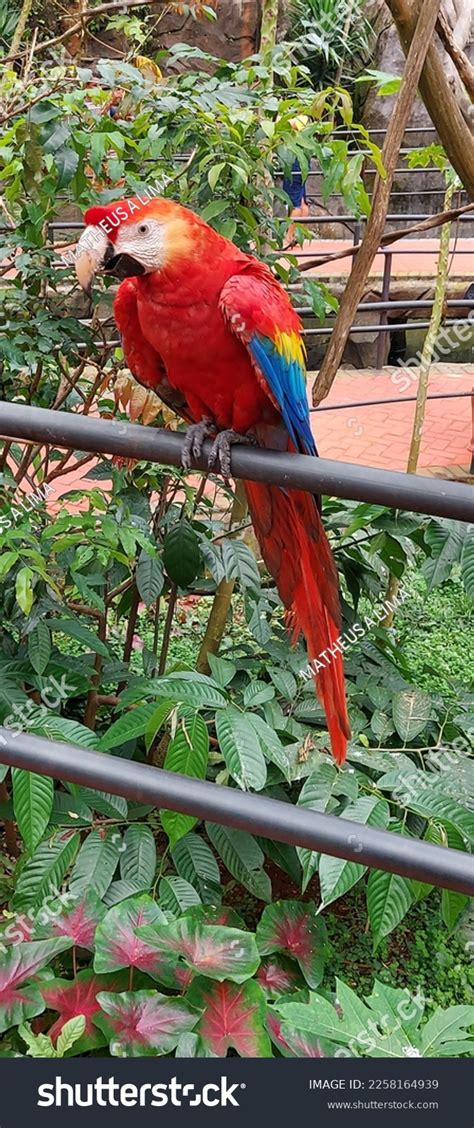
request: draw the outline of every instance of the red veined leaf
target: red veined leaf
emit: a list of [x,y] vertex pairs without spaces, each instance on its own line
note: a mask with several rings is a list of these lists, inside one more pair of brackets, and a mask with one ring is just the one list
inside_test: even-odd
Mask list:
[[40,988],[46,1007],[58,1012],[59,1016],[47,1032],[55,1044],[64,1025],[71,1019],[83,1014],[86,1020],[84,1034],[74,1045],[74,1056],[102,1046],[106,1041],[105,1036],[92,1021],[93,1015],[100,1012],[100,1006],[97,997],[98,993],[105,990],[118,990],[123,985],[118,974],[114,976],[97,976],[90,968],[79,972],[74,981],[59,978],[49,981]]
[[[245,924],[239,914],[232,909],[224,906],[212,906],[200,904],[191,906],[182,914],[187,918],[207,925],[218,924],[236,928],[245,929]],[[163,973],[160,977],[160,981],[169,988],[177,990],[183,995],[192,981],[195,973],[192,968],[183,963],[177,963],[175,967],[169,971],[169,974]]]
[[257,971],[256,978],[266,995],[268,999],[275,999],[299,989],[303,986],[303,982],[294,964],[289,960],[279,957],[274,957],[263,962]]
[[6,945],[17,945],[34,939],[38,939],[38,930],[36,922],[36,913],[34,909],[31,913],[31,915],[27,913],[19,915],[13,914],[4,927],[0,932],[0,951],[3,951]]
[[196,1031],[200,1036],[204,1044],[218,1057],[226,1057],[228,1049],[233,1049],[242,1057],[272,1057],[271,1043],[265,1028],[266,1001],[262,990],[255,981],[249,980],[240,985],[229,981],[219,982],[212,982],[200,975],[193,982],[187,993],[187,1000],[203,1012]]
[[94,1015],[93,1021],[107,1036],[112,1056],[123,1057],[157,1056],[169,1053],[175,1048],[182,1034],[194,1030],[200,1014],[183,999],[169,997],[154,991],[142,990],[117,994],[100,992],[98,1000],[103,1013]]
[[95,939],[96,950],[94,961],[94,971],[99,974],[107,973],[127,967],[134,967],[160,980],[172,972],[177,962],[176,958],[170,959],[169,953],[158,949],[156,944],[149,942],[137,934],[137,930],[142,926],[167,922],[164,913],[148,894],[140,894],[129,898],[112,907],[106,914],[97,929]]
[[[41,924],[40,930],[36,930],[35,935],[44,935],[69,936],[74,945],[93,951],[95,934],[97,926],[104,916],[107,910],[94,890],[91,889],[80,895],[66,894],[44,910],[45,922]],[[71,907],[64,909],[64,896],[70,896]]]
[[213,906],[205,904],[190,905],[183,914],[183,916],[206,925],[220,925],[245,930],[246,926],[242,917],[233,909],[223,905],[219,905]]
[[297,961],[307,983],[313,989],[319,985],[323,976],[326,951],[326,929],[323,920],[317,913],[314,905],[292,901],[278,901],[264,909],[256,931],[258,948],[261,954],[270,954],[277,951],[283,952]]
[[249,978],[255,973],[260,961],[255,939],[252,933],[216,925],[208,926],[187,918],[182,918],[172,923],[138,929],[138,935],[148,941],[150,946],[154,945],[157,952],[173,953],[196,972],[204,974],[209,978],[222,980],[227,978],[239,983]]
[[30,984],[20,989],[21,985],[31,978],[41,969],[48,964],[55,955],[71,947],[71,940],[65,937],[50,940],[20,944],[13,947],[0,957],[0,1032],[22,1023],[26,1020],[41,1013],[45,1009],[41,992],[36,984]]
[[267,1026],[271,1039],[284,1057],[323,1057],[328,1056],[322,1052],[321,1041],[316,1036],[293,1030],[287,1023],[283,1024],[282,1020],[275,1015],[270,1013],[267,1018]]

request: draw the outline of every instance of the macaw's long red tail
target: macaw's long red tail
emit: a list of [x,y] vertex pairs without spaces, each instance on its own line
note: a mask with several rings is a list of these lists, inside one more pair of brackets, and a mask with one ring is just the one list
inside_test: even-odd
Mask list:
[[280,596],[285,607],[294,643],[302,631],[306,640],[310,662],[318,661],[315,683],[318,696],[325,711],[334,758],[338,764],[344,763],[350,730],[347,711],[342,654],[334,647],[340,634],[340,614],[337,571],[314,497],[304,492],[245,481],[246,495],[255,531],[266,565],[276,582]]

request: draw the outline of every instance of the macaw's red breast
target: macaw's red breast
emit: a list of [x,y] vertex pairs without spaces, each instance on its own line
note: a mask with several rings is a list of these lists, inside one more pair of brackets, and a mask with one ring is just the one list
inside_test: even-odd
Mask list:
[[220,428],[231,428],[242,433],[262,422],[274,423],[278,417],[266,391],[260,386],[255,368],[245,345],[233,331],[220,306],[221,294],[226,282],[246,267],[246,257],[234,247],[229,253],[223,240],[225,253],[197,261],[191,259],[184,264],[178,262],[159,272],[136,279],[138,317],[143,334],[163,360],[170,382],[185,395],[194,418],[199,421],[204,415],[214,419]]

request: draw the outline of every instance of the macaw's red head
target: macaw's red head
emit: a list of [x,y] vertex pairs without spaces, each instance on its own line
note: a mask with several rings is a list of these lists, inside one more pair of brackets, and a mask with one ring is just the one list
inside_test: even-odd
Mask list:
[[209,228],[191,212],[173,201],[157,198],[143,201],[139,196],[104,206],[91,207],[84,215],[86,226],[77,245],[75,253],[75,267],[77,276],[82,288],[89,292],[96,272],[103,271],[120,279],[158,272],[182,259],[189,259],[198,254],[203,230],[208,232]]

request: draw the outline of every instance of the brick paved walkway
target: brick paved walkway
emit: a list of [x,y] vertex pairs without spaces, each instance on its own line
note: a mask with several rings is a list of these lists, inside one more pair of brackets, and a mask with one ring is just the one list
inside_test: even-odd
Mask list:
[[[387,367],[378,372],[371,370],[341,370],[329,395],[322,406],[341,403],[397,397],[397,402],[379,406],[341,409],[336,411],[317,411],[312,414],[312,427],[321,456],[334,459],[401,471],[406,470],[415,406],[414,402],[406,402],[406,397],[416,395],[416,382],[404,393],[391,380],[391,376],[400,373],[400,369]],[[428,401],[419,465],[420,470],[438,472],[442,467],[452,471],[449,476],[462,476],[471,464],[471,398]],[[430,374],[429,393],[446,392],[470,392],[474,387],[474,365],[436,364]],[[311,374],[310,388],[315,377]]]
[[[391,273],[394,278],[408,278],[433,279],[436,274],[436,265],[439,248],[439,237],[422,239],[402,239],[385,249],[393,255]],[[460,278],[474,278],[474,238],[453,238],[450,243],[452,254],[449,274],[451,279]],[[338,240],[319,239],[305,242],[303,252],[298,255],[302,262],[307,258],[329,254],[341,251],[352,246],[352,240]],[[307,274],[314,275],[327,279],[348,275],[352,265],[352,256],[313,268]],[[369,274],[370,278],[381,277],[384,269],[385,253],[379,253],[375,258]]]

